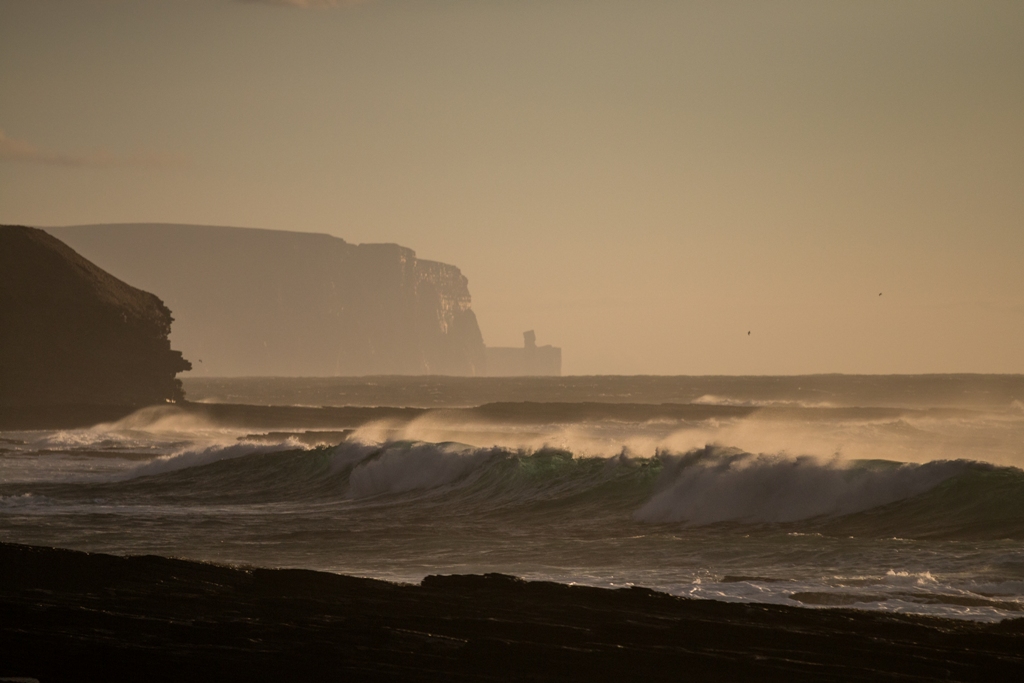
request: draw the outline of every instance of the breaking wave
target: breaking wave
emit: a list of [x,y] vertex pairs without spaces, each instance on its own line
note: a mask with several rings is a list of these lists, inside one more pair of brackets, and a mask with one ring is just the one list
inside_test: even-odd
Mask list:
[[711,394],[704,394],[692,400],[693,404],[699,405],[722,406],[753,407],[818,408],[833,408],[838,407],[834,403],[822,401],[816,402],[787,399],[768,399],[736,398]]
[[127,478],[148,476],[206,465],[220,461],[234,459],[256,454],[276,453],[289,449],[303,449],[302,443],[286,440],[275,444],[240,443],[225,445],[214,445],[186,449],[173,454],[158,457],[134,468],[127,473]]
[[403,441],[371,445],[348,441],[336,447],[306,448],[294,443],[264,444],[246,443],[192,450],[153,460],[134,469],[129,480],[111,484],[153,494],[242,503],[297,500],[345,502],[350,508],[368,505],[395,508],[395,514],[444,506],[447,515],[473,516],[531,514],[538,512],[569,521],[575,518],[629,520],[645,524],[711,525],[715,524],[784,525],[827,533],[937,537],[1024,538],[1024,471],[965,460],[936,461],[920,464],[755,454],[713,445],[683,453],[659,453],[653,457],[579,457],[560,449],[521,450],[471,447],[462,444]]
[[921,494],[964,470],[967,463],[942,461],[923,464],[850,463],[837,459],[825,462],[811,457],[792,458],[776,455],[754,455],[742,452],[724,452],[714,449],[703,449],[680,457],[666,457],[663,477],[666,485],[635,514],[637,518],[645,521],[705,524],[726,521],[771,523],[797,521],[828,515],[844,515],[887,504]]

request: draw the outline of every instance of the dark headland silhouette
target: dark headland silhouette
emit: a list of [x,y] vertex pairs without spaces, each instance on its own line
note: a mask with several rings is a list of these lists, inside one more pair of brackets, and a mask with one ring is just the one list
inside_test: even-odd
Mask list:
[[139,406],[183,399],[181,383],[175,376],[192,365],[170,346],[171,312],[156,295],[137,289],[105,272],[44,231],[22,226],[0,226],[0,406],[11,408],[67,406]]
[[[233,567],[152,556],[120,557],[0,542],[0,677],[55,681],[353,680],[357,681],[666,680],[846,681],[1015,680],[1024,665],[1024,618],[988,623],[866,611],[684,599],[637,587],[616,590],[518,579],[500,574],[425,577],[417,586],[296,569]],[[368,517],[342,518],[320,535],[315,530],[341,510],[333,501],[349,471],[334,471],[337,442],[368,422],[405,426],[441,407],[443,420],[529,433],[551,424],[730,421],[751,415],[827,422],[826,415],[890,424],[939,415],[931,406],[975,401],[1004,407],[1020,395],[1020,377],[927,376],[911,378],[818,376],[793,378],[545,378],[486,380],[462,377],[335,379],[206,378],[207,394],[297,396],[282,407],[254,397],[249,404],[183,403],[140,412],[130,432],[151,416],[201,417],[173,422],[270,432],[240,437],[261,443],[259,451],[120,482],[106,479],[62,489],[61,479],[7,483],[4,496],[38,510],[40,491],[55,512],[9,514],[24,529],[79,524],[78,546],[112,534],[118,552],[134,552],[127,529],[138,522],[143,552],[162,547],[152,533],[161,524],[190,543],[225,522],[211,511],[225,508],[263,551],[298,536],[302,554],[344,526],[363,526]],[[453,266],[417,261],[411,251],[390,244],[356,247],[327,236],[212,230],[205,250],[176,252],[174,229],[164,243],[121,244],[127,280],[165,296],[153,277],[178,278],[196,315],[195,339],[204,343],[202,321],[240,325],[240,336],[213,337],[199,357],[222,373],[234,360],[257,363],[262,348],[288,372],[358,360],[380,368],[477,371],[473,358],[489,361],[471,310],[465,278]],[[168,343],[172,312],[160,300],[115,278],[41,230],[0,226],[0,431],[22,405],[107,402],[144,404],[181,398],[175,374],[189,365]],[[493,518],[465,508],[451,483],[409,496],[428,507],[383,508],[379,492],[367,498],[384,525],[368,526],[333,548],[345,555],[361,544],[381,548],[380,563],[389,564],[407,548],[389,534],[461,517],[469,526],[438,526],[446,553],[471,567],[473,549],[458,544],[460,529],[509,537],[517,555],[531,535],[578,525],[605,501],[589,494],[612,481],[602,473],[595,488],[568,490],[588,506],[575,518],[543,489],[519,486],[530,471],[523,452],[509,453],[514,479],[497,479],[500,489],[471,488],[468,496],[495,510]],[[49,457],[153,457],[148,445],[124,451],[53,447],[47,437],[27,451],[23,437],[4,437],[0,455],[31,456],[45,468]],[[527,333],[524,348],[497,350],[516,372],[534,372],[558,355]],[[890,518],[879,537],[923,538],[919,516]],[[559,463],[587,464],[562,451],[537,454],[559,491],[567,484]],[[788,592],[794,602],[823,606],[851,604],[842,593]],[[1016,609],[1012,598],[945,596],[968,608]],[[785,582],[767,572],[720,577],[722,584]],[[840,538],[867,533],[860,518],[836,522]],[[569,539],[590,543],[609,528],[599,525]],[[496,501],[487,491],[526,490],[527,497]],[[642,469],[623,454],[607,464]],[[283,438],[321,446],[301,453]],[[674,526],[672,544],[691,544]],[[1018,527],[992,526],[1000,539]],[[880,408],[875,396],[906,406]],[[387,462],[381,451],[366,456],[366,462]]]
[[[487,375],[485,344],[472,309],[467,279],[456,266],[417,258],[413,250],[394,244],[353,244],[326,234],[241,228],[163,224],[79,225],[47,229],[85,256],[124,280],[160,294],[176,314],[174,343],[196,362],[196,370],[207,376],[332,376],[400,374]],[[549,367],[550,374],[560,373],[560,358],[557,368]]]

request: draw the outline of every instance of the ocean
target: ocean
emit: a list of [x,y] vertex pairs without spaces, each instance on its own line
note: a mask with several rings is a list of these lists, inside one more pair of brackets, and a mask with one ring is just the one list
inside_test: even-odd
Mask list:
[[1023,616],[1024,592],[1024,375],[868,376],[821,375],[800,377],[302,378],[187,379],[188,404],[148,407],[117,421],[81,429],[0,432],[0,541],[127,555],[150,554],[243,566],[305,568],[403,582],[418,582],[428,575],[502,573],[533,579],[607,587],[642,586],[675,595],[724,601],[773,603],[814,608],[844,607],[988,621]]

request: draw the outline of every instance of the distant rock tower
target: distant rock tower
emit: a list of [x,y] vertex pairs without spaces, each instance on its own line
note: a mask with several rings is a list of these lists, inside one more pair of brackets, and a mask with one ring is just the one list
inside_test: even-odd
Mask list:
[[537,347],[536,336],[532,329],[523,333],[524,344],[523,348],[509,347],[486,347],[486,368],[488,376],[561,376],[561,348],[548,345]]

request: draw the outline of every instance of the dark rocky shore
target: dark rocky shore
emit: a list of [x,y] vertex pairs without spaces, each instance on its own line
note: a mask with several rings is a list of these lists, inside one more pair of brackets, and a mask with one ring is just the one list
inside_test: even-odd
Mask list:
[[33,677],[45,683],[68,681],[296,680],[407,681],[533,680],[542,681],[655,680],[976,681],[1019,680],[1024,670],[1024,619],[989,624],[843,610],[820,610],[682,599],[640,588],[611,590],[518,580],[504,575],[427,577],[419,587],[302,570],[240,569],[152,556],[120,557],[0,543],[0,677]]

